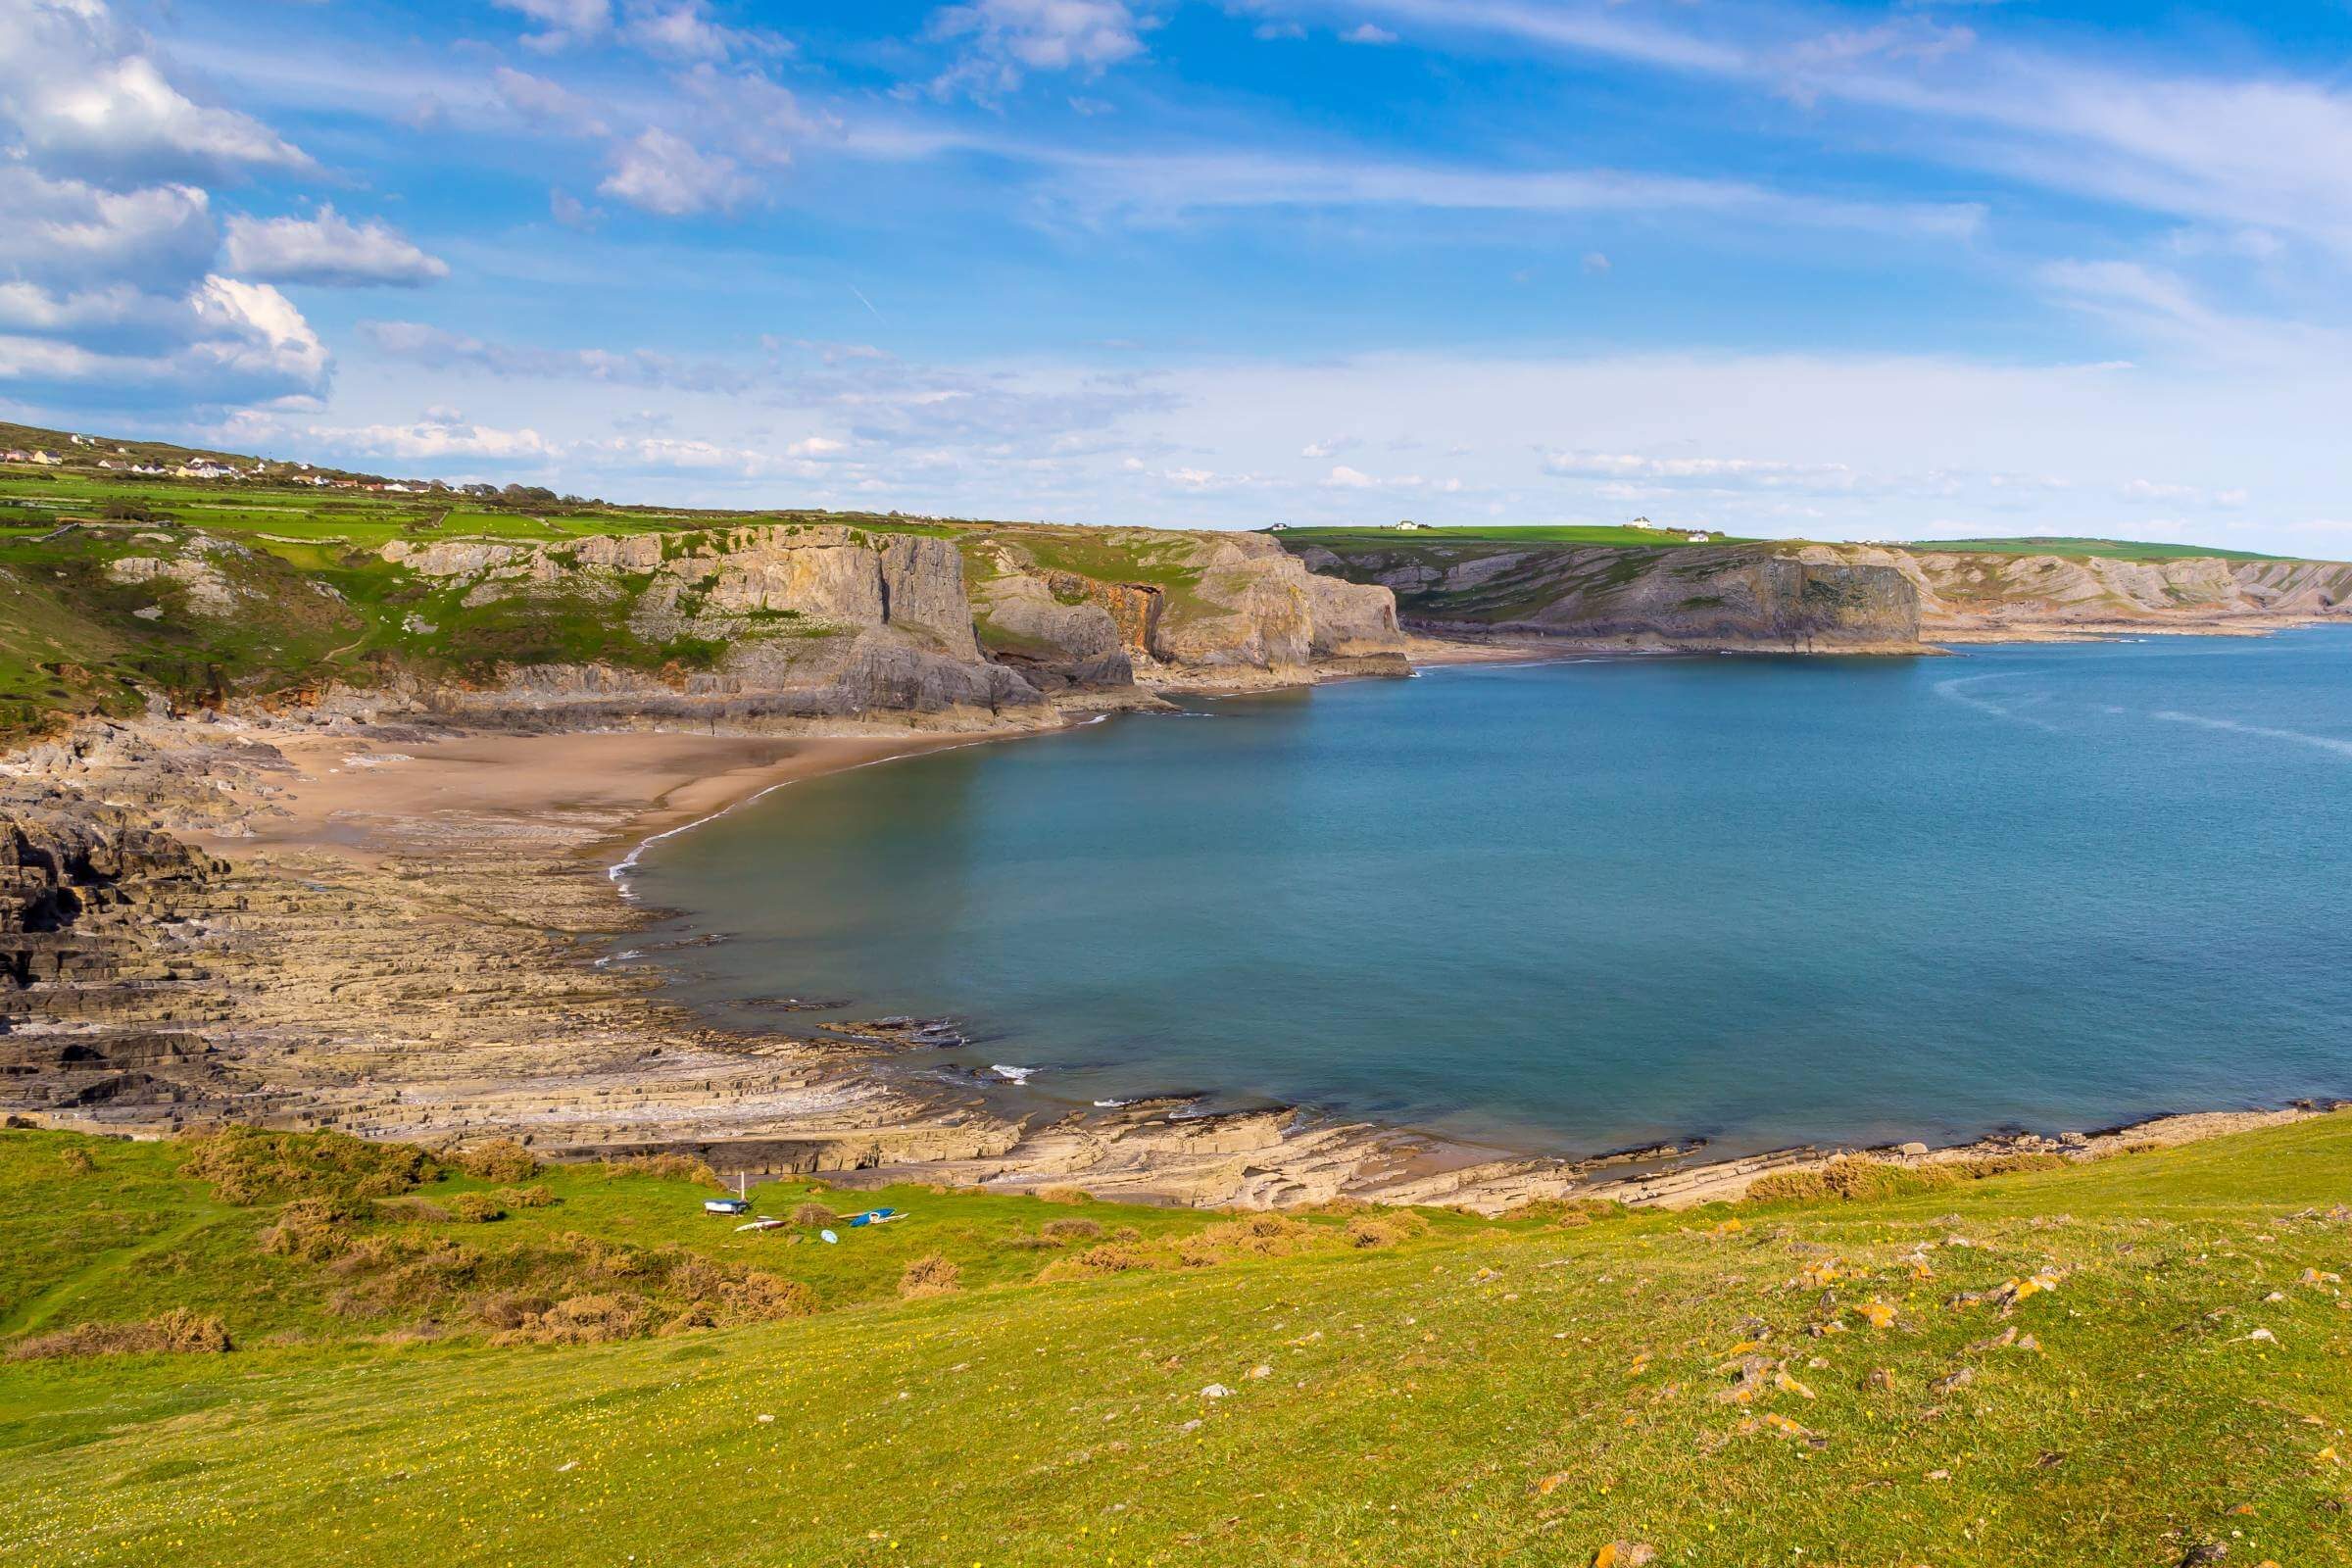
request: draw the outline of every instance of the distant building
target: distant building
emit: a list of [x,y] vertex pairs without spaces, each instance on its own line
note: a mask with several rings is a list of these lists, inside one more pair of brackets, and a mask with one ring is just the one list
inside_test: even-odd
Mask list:
[[1427,526],[1411,519],[1399,520],[1395,526],[1397,531],[1417,531],[1422,530]]
[[30,461],[37,466],[59,466],[64,460],[53,451],[39,450],[30,454]]
[[1702,544],[1711,542],[1711,536],[1707,531],[1691,531],[1687,537],[1690,543]]
[[0,453],[0,462],[16,464],[30,463],[33,455],[28,451],[21,449],[10,449]]
[[1269,532],[1284,531],[1288,529],[1289,525],[1284,523],[1277,522],[1266,526],[1265,531]]

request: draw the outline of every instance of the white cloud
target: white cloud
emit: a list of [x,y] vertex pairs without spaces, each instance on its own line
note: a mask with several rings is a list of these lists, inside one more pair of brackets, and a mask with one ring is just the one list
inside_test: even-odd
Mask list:
[[813,460],[831,457],[848,450],[847,443],[821,436],[813,436],[791,444],[787,449],[788,455],[797,458]]
[[2190,506],[2205,509],[2230,510],[2243,507],[2249,499],[2248,492],[2242,488],[2215,490],[2206,487],[2134,478],[2122,485],[2117,492],[2120,499],[2136,505]]
[[2128,261],[2048,263],[2038,276],[2063,303],[2108,322],[2135,338],[2158,341],[2200,361],[2215,364],[2288,366],[2315,362],[2341,363],[2352,347],[2344,332],[2302,321],[2267,319],[2226,312],[2208,303],[2189,281],[2174,272]]
[[1361,45],[1388,45],[1397,41],[1397,34],[1368,23],[1363,23],[1339,34],[1342,41]]
[[70,403],[116,403],[160,395],[199,404],[245,402],[324,391],[329,373],[329,356],[292,303],[269,286],[212,275],[175,301],[123,288],[56,297],[19,284],[0,300],[0,387],[16,395],[51,398]]
[[189,185],[167,185],[117,193],[74,179],[50,180],[23,165],[0,164],[0,210],[9,216],[0,225],[0,265],[21,276],[82,285],[126,280],[150,287],[181,287],[204,274],[220,242],[206,191]]
[[705,63],[675,78],[691,103],[707,143],[722,147],[727,155],[753,166],[779,169],[791,164],[796,143],[830,126],[803,110],[794,93],[755,70],[722,70]]
[[1840,490],[1853,488],[1857,475],[1843,464],[1798,463],[1769,460],[1670,457],[1584,452],[1547,453],[1543,461],[1544,470],[1556,476],[1734,489],[1800,488]]
[[2352,257],[2352,95],[2325,76],[2145,70],[1993,44],[1971,31],[1914,18],[1864,29],[1820,27],[1819,13],[1793,6],[1682,9],[1683,22],[1652,22],[1612,5],[1535,5],[1523,0],[1331,0],[1440,33],[1475,33],[1563,53],[1603,56],[1674,72],[1740,81],[1808,104],[1833,104],[1907,117],[1919,132],[1898,143],[1909,152],[1957,166],[1991,169],[2023,181],[2205,221],[2299,235]]
[[247,115],[196,103],[169,81],[136,33],[119,24],[102,0],[9,0],[0,6],[0,122],[13,129],[26,156],[45,172],[76,175],[109,184],[224,176],[260,169],[308,170],[309,157]]
[[1366,489],[1376,487],[1379,481],[1351,466],[1341,465],[1332,466],[1324,482],[1330,488],[1355,489]]
[[312,219],[282,218],[265,220],[242,216],[230,219],[225,256],[231,270],[264,280],[345,286],[382,285],[416,286],[448,276],[449,267],[377,220],[356,225],[324,204]]
[[750,198],[758,188],[733,159],[723,154],[701,152],[681,137],[654,125],[616,151],[613,171],[599,185],[600,192],[653,213],[673,218],[733,207]]
[[601,136],[607,133],[607,126],[592,103],[555,81],[501,65],[493,74],[493,87],[503,103],[528,121],[582,135]]
[[640,2],[631,6],[629,20],[621,30],[624,40],[653,54],[680,60],[710,61],[723,59],[748,40],[747,35],[717,23],[710,15],[706,0],[665,0],[664,4]]
[[598,220],[602,215],[600,210],[592,209],[559,187],[550,190],[550,214],[554,220],[564,226],[585,231],[593,229]]
[[524,36],[524,44],[537,49],[552,50],[600,38],[611,30],[612,20],[610,0],[492,0],[502,9],[515,12],[541,25],[541,32]]
[[1983,224],[1983,209],[1973,204],[1876,203],[1791,193],[1743,181],[1597,171],[1502,171],[1429,165],[1295,158],[1250,152],[1165,155],[1099,154],[1062,148],[1033,148],[1024,151],[1062,175],[1073,196],[1086,203],[1150,218],[1170,218],[1193,211],[1277,207],[1378,207],[1560,215],[1610,212],[1689,211],[1716,217],[1961,239],[1974,236]]
[[374,424],[353,427],[311,425],[303,433],[338,453],[419,462],[453,458],[484,459],[511,462],[556,457],[559,450],[531,428],[505,429],[463,421],[452,410],[429,410],[424,417],[408,424]]
[[1029,72],[1077,72],[1092,76],[1142,52],[1141,22],[1125,0],[975,0],[936,11],[926,31],[931,38],[965,41],[963,60],[932,83],[936,91],[967,90],[983,95],[1012,91]]

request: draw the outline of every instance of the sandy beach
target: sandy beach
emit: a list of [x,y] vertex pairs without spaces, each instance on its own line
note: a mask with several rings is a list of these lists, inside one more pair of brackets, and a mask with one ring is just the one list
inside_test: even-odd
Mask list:
[[331,737],[286,741],[277,748],[294,769],[272,801],[284,813],[262,819],[247,837],[211,839],[220,851],[262,845],[279,851],[318,850],[372,858],[396,851],[416,822],[587,816],[611,819],[613,837],[586,846],[597,854],[688,824],[781,785],[909,755],[1030,733],[1009,729],[995,732],[776,736],[720,736],[652,731],[538,734],[477,733],[419,740]]

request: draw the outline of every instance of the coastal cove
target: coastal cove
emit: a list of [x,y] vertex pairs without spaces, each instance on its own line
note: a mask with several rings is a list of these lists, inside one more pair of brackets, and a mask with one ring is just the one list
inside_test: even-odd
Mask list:
[[894,1059],[892,1075],[963,1088],[1026,1078],[1014,1100],[1045,1109],[1183,1093],[1206,1109],[1285,1102],[1496,1149],[1565,1155],[1703,1136],[1717,1156],[1814,1143],[1960,1142],[2005,1128],[2084,1129],[2178,1109],[2254,1106],[2352,1090],[2352,982],[2333,916],[2352,840],[2352,633],[2326,628],[2262,639],[2165,638],[2067,647],[1984,647],[1950,662],[1625,659],[1425,669],[1419,677],[1186,704],[1179,713],[1130,714],[1016,745],[964,748],[804,782],[646,847],[628,880],[645,905],[680,912],[624,943],[672,977],[668,996],[732,1028],[775,1028],[777,997],[844,1004],[789,1016],[794,1028],[892,1013],[954,1017],[968,1046]]

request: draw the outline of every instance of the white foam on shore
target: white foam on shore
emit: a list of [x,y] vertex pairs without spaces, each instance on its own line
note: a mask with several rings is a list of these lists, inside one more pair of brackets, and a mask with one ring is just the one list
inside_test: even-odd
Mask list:
[[1015,1084],[1025,1084],[1040,1068],[1001,1064],[992,1064],[990,1070],[1005,1080]]

